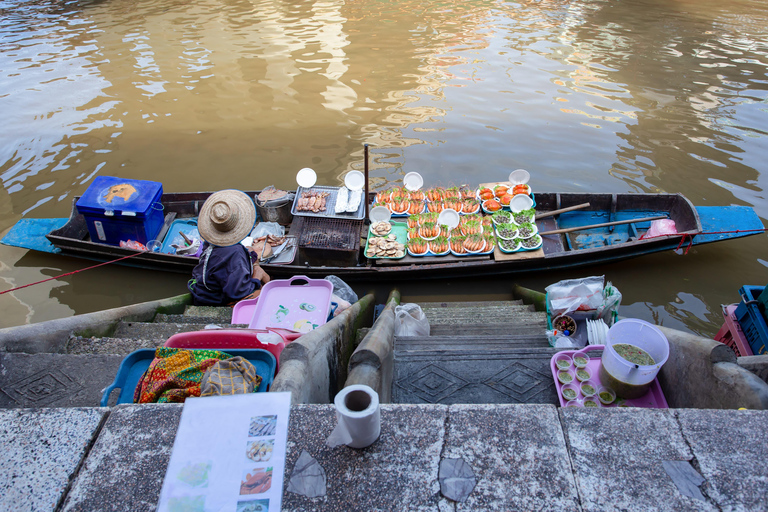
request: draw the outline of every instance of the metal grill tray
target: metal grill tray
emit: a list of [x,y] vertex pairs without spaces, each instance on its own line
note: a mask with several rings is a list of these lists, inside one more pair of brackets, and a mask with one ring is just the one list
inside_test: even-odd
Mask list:
[[[298,187],[291,212],[295,216],[300,216],[315,217],[360,220],[364,218],[365,202],[366,198],[362,197],[360,203],[356,212],[346,213],[335,213],[335,207],[337,195],[341,187],[318,186],[314,186],[310,188]],[[298,211],[297,206],[302,193],[307,191],[328,192],[331,194],[327,197],[326,204],[326,209],[324,212]],[[366,194],[363,192],[363,196]]]

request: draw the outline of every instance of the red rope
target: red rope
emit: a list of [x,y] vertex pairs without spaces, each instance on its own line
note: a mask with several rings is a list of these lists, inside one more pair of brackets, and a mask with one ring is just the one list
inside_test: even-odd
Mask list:
[[31,286],[75,274],[81,272],[124,260],[144,253],[143,251],[106,262],[96,265],[71,272],[70,272],[46,279],[21,286],[4,291],[0,291],[0,295],[8,293],[22,289]]

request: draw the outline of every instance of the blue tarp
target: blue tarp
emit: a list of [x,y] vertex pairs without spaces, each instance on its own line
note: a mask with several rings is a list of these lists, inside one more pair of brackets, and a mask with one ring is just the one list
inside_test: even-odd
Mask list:
[[0,243],[11,246],[51,253],[57,253],[61,250],[52,245],[45,237],[45,235],[56,229],[60,228],[66,224],[69,218],[56,218],[42,219],[30,218],[28,219],[20,219],[2,239]]

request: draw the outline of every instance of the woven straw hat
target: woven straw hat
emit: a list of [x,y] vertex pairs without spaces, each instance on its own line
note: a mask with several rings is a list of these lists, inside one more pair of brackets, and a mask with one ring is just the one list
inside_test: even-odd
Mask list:
[[255,223],[256,213],[253,201],[242,191],[229,189],[216,192],[207,199],[201,208],[198,220],[198,230],[202,238],[211,244],[219,246],[228,246],[236,244],[249,235]]

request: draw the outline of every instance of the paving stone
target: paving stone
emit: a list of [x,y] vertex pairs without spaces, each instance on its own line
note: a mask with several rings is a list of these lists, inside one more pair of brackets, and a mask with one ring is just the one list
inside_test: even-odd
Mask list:
[[473,352],[462,350],[405,351],[396,353],[393,381],[392,402],[397,403],[483,404],[490,403],[544,403],[555,404],[559,402],[549,363],[556,349],[548,348],[491,349]]
[[87,512],[94,511],[139,512],[156,510],[157,503],[165,474],[182,409],[180,404],[144,404],[140,405],[121,405],[114,408],[96,440],[86,461],[73,484],[62,509],[66,512],[82,511]]
[[762,411],[704,410],[676,409],[675,413],[685,439],[693,452],[697,468],[706,481],[701,487],[703,492],[723,510],[768,510],[768,440],[768,412]]
[[289,428],[289,447],[286,464],[286,474],[290,475],[300,454],[305,450],[322,466],[326,473],[327,487],[325,497],[312,499],[284,491],[283,511],[334,510],[344,511],[437,510],[439,497],[438,468],[443,444],[446,407],[410,405],[401,406],[381,405],[381,436],[375,443],[364,449],[356,450],[343,446],[331,449],[325,445],[325,440],[336,425],[335,408],[331,405],[299,405],[292,407]]
[[119,355],[26,354],[11,353],[0,353],[0,408],[71,407],[99,407],[103,389],[110,385],[113,381],[123,357]]
[[0,511],[54,511],[66,492],[70,481],[75,474],[108,409],[104,408],[44,408],[40,409],[20,409],[0,411],[0,447],[3,455],[0,459]]
[[456,511],[496,510],[500,511],[523,510],[547,510],[560,511],[579,510],[578,493],[571,469],[568,452],[556,408],[551,405],[464,405],[449,406],[444,458],[461,458],[470,465],[477,480],[476,486],[465,502],[456,504]]
[[580,490],[582,510],[587,511],[621,510],[629,512],[665,511],[718,510],[712,501],[703,502],[681,494],[663,466],[664,461],[690,461],[694,457],[671,410],[624,408],[608,408],[593,410],[574,408],[560,408],[574,472]]

